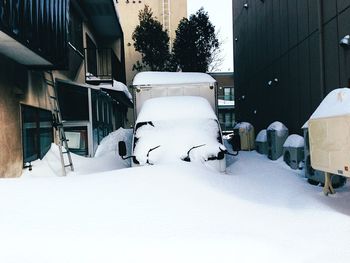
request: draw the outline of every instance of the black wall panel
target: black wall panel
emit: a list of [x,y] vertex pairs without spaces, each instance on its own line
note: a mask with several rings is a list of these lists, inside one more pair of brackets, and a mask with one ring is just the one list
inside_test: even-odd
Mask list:
[[319,32],[315,32],[317,33],[312,34],[309,39],[309,49],[310,55],[309,53],[310,65],[310,94],[311,98],[310,103],[310,108],[312,112],[317,108],[320,103],[322,99],[322,94],[323,92],[321,84],[321,78],[320,71],[321,73],[320,58],[320,44],[319,46],[320,37]]
[[308,26],[309,21],[308,12],[308,1],[304,0],[297,0],[297,4],[298,20],[298,41],[301,41],[305,39],[308,35],[308,31],[309,25]]
[[319,17],[318,6],[318,1],[320,0],[309,0],[308,2],[309,28],[309,32],[310,34],[317,30],[318,28],[318,21]]
[[322,0],[323,4],[323,22],[326,23],[334,17],[336,16],[337,11],[336,2],[337,4],[336,0]]
[[272,28],[273,32],[272,34],[273,38],[272,45],[272,59],[274,60],[278,58],[281,54],[281,32],[280,13],[280,0],[274,0],[272,1],[273,11],[273,15]]
[[336,21],[337,20],[333,19],[324,26],[324,49],[328,52],[324,52],[325,74],[325,89],[327,94],[332,90],[340,86],[339,79],[339,67],[338,46],[337,26]]
[[288,3],[288,9],[289,17],[288,15],[289,25],[289,48],[290,48],[296,45],[298,40],[298,29],[297,24],[298,20],[297,7],[297,0],[289,0]]
[[280,3],[280,26],[281,32],[280,30],[281,42],[281,54],[283,54],[286,52],[287,52],[289,45],[289,36],[288,25],[289,21],[288,6],[288,2],[283,0],[281,0]]
[[[339,47],[339,52],[340,82],[340,87],[349,86],[350,72],[350,50],[347,48]],[[339,15],[338,20],[339,21],[338,26],[338,40],[342,39],[346,35],[350,34],[350,9],[347,9]]]
[[299,116],[299,121],[298,125],[301,127],[308,119],[312,113],[311,112],[310,101],[311,103],[310,84],[310,78],[309,80],[310,72],[310,67],[309,62],[310,64],[309,56],[310,52],[309,51],[309,43],[307,40],[303,42],[298,46],[298,83],[300,107]]
[[338,12],[342,12],[342,11],[350,6],[350,0],[337,0],[337,4]]
[[[234,35],[239,38],[235,46],[235,62],[236,111],[241,121],[252,121],[257,131],[269,125],[272,121],[279,120],[285,123],[291,132],[301,134],[301,127],[328,92],[336,88],[349,85],[350,73],[350,50],[339,46],[339,40],[346,35],[350,34],[350,0],[321,0],[323,6],[321,31],[319,22],[319,0],[267,0],[263,1],[247,0],[234,0],[235,16]],[[242,7],[247,1],[249,5],[248,10]],[[321,78],[321,69],[324,69],[324,79]],[[269,81],[273,82],[272,86],[267,85]],[[321,42],[321,32],[324,33]],[[241,96],[247,96],[242,101]],[[273,79],[278,79],[276,84]],[[320,61],[324,61],[323,66]]]

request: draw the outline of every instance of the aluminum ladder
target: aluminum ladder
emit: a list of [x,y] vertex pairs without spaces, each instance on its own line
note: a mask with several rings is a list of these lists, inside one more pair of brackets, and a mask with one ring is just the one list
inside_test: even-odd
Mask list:
[[[44,80],[47,86],[47,90],[53,115],[53,126],[55,129],[55,135],[59,143],[58,142],[61,163],[62,169],[62,175],[65,176],[67,175],[66,168],[70,167],[71,171],[74,171],[74,167],[73,164],[72,159],[68,145],[68,141],[65,134],[63,125],[62,118],[57,95],[57,89],[54,77],[52,71],[48,71],[44,73]],[[68,162],[67,164],[64,155],[67,155]]]

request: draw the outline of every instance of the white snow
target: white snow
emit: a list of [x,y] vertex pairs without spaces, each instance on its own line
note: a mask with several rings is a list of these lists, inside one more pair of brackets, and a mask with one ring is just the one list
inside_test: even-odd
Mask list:
[[[340,88],[332,91],[327,95],[315,111],[311,116],[310,119],[314,119],[332,117],[350,114],[350,89],[348,88]],[[308,120],[303,126],[302,128],[307,128],[308,126]]]
[[277,135],[281,136],[286,133],[288,132],[288,128],[282,123],[278,121],[276,121],[272,123],[268,126],[267,131],[272,130],[276,131]]
[[217,141],[219,130],[218,123],[212,119],[189,119],[185,120],[153,121],[153,126],[149,125],[145,125],[139,128],[136,132],[137,141],[134,153],[141,165],[146,164],[148,151],[152,148],[159,146],[161,146],[149,154],[149,161],[154,164],[167,163],[182,162],[182,159],[186,157],[188,152],[192,147],[201,146],[191,151],[190,154],[191,162],[197,162],[204,163],[210,157],[217,156],[220,149],[225,150],[226,148]]
[[134,77],[133,84],[134,86],[141,85],[149,85],[180,84],[185,84],[212,83],[216,83],[216,80],[209,75],[205,73],[191,72],[140,72]]
[[[241,152],[237,158],[229,156],[227,174],[216,173],[197,165],[185,162],[174,165],[158,165],[124,169],[92,174],[72,174],[66,177],[23,177],[15,179],[2,179],[0,185],[0,262],[23,263],[43,263],[148,262],[219,262],[300,263],[309,262],[326,263],[331,262],[348,263],[350,258],[349,244],[350,240],[350,184],[338,190],[334,196],[324,196],[320,187],[309,185],[300,171],[291,170],[282,160],[271,161],[255,152]],[[77,166],[87,165],[86,170],[93,169],[97,162],[85,163],[78,159]],[[31,173],[44,176],[35,166]],[[98,161],[102,167],[107,162],[102,158]]]
[[256,142],[266,142],[267,140],[267,133],[266,129],[262,129],[264,130],[261,130],[258,134],[256,138]]
[[191,151],[190,154],[191,161],[204,163],[210,157],[217,156],[220,149],[225,150],[225,147],[217,141],[219,131],[219,127],[216,116],[207,100],[201,97],[187,96],[176,96],[172,97],[163,97],[150,99],[145,102],[136,121],[136,125],[143,122],[152,122],[152,124],[143,125],[135,131],[138,139],[133,153],[142,166],[147,162],[147,152],[154,147],[161,146],[150,153],[149,161],[156,164],[174,162],[180,162],[187,156],[187,152],[193,147],[203,145]]
[[123,92],[132,102],[132,96],[127,87],[124,83],[113,80],[113,84],[105,83],[100,84],[99,87],[105,89],[110,90],[119,91]]
[[288,137],[283,146],[284,147],[291,147],[295,148],[304,147],[304,138],[302,136],[295,134],[293,134]]
[[251,124],[247,122],[239,122],[241,123],[237,123],[234,127],[234,129],[238,129],[248,131],[252,129],[253,129],[253,128],[252,124]]
[[[131,153],[131,148],[132,130],[120,128],[116,131],[111,133],[102,140],[97,150],[94,158],[87,158],[71,153],[74,167],[74,173],[67,168],[68,175],[73,176],[79,174],[88,174],[107,171],[129,167],[130,167],[130,160],[122,160],[118,153],[118,143],[121,139],[126,142],[128,153]],[[33,171],[25,170],[23,176],[24,177],[56,177],[62,175],[62,171],[59,153],[59,149],[57,145],[53,144],[52,143],[51,148],[41,161],[40,160],[32,162]],[[68,164],[68,160],[64,161]]]
[[206,99],[200,97],[190,96],[173,96],[169,97],[152,98],[144,102],[144,103],[136,121],[137,123],[146,121],[161,120],[167,120],[190,119],[217,119],[217,118],[209,103]]
[[235,101],[228,100],[224,100],[220,99],[218,101],[218,105],[221,106],[235,106]]

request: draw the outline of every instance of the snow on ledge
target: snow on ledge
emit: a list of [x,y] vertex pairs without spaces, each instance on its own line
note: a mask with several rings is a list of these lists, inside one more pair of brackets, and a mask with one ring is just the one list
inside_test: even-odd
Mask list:
[[105,89],[117,91],[121,91],[122,92],[132,101],[132,96],[127,87],[124,83],[113,80],[113,84],[105,83],[100,84],[99,87]]
[[139,85],[155,85],[176,84],[186,84],[209,83],[214,83],[217,81],[209,75],[205,73],[189,72],[152,72],[141,72],[137,74],[134,78],[133,83],[134,86]]
[[284,147],[288,147],[297,148],[304,147],[304,138],[302,136],[295,134],[293,134],[288,137],[283,146]]
[[[323,118],[332,117],[350,114],[350,89],[348,88],[340,88],[332,91],[327,95],[315,111],[311,116],[309,120]],[[308,121],[302,126],[303,130],[304,128],[308,128]]]

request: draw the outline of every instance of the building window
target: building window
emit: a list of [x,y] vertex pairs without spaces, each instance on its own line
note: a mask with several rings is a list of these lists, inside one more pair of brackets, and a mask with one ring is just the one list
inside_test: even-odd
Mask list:
[[87,72],[93,75],[93,76],[97,76],[97,50],[96,46],[93,41],[89,36],[90,35],[86,34],[86,44],[87,50],[86,54],[87,56],[86,61],[87,59]]
[[232,87],[224,87],[224,99],[227,100],[231,101],[234,100],[234,91]]
[[83,20],[82,18],[75,9],[76,8],[71,7],[69,21],[69,42],[82,54],[84,53],[83,40]]
[[52,116],[51,111],[41,109],[28,106],[22,105],[22,127],[23,149],[23,157],[24,163],[33,161],[37,159],[42,159],[49,150],[53,141]]

